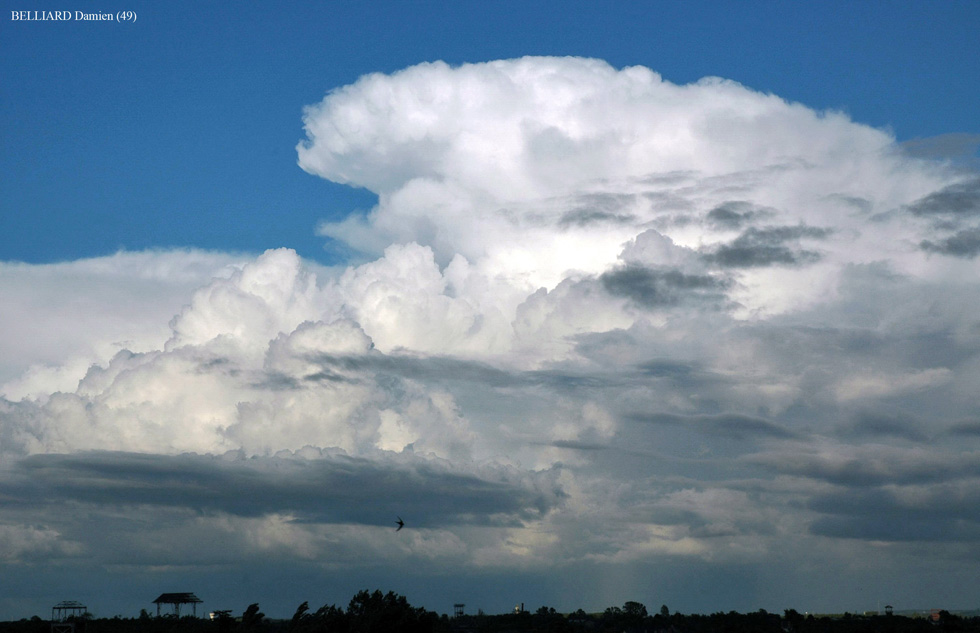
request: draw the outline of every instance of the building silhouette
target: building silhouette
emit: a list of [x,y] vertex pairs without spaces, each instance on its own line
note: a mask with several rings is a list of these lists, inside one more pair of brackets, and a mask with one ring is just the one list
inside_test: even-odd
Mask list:
[[161,605],[171,605],[173,609],[172,614],[179,618],[180,614],[181,605],[192,604],[193,614],[196,618],[196,604],[204,602],[192,593],[163,593],[152,602],[157,605],[157,616],[161,616]]

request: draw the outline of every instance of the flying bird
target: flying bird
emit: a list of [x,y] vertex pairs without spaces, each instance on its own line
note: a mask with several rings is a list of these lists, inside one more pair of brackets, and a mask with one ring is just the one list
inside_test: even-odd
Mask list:
[[397,519],[396,524],[399,526],[396,528],[396,532],[401,530],[404,526],[404,522],[401,518],[400,515]]

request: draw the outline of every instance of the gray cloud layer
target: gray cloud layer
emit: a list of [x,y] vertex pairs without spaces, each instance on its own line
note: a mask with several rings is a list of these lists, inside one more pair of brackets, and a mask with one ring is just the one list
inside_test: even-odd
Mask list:
[[203,514],[225,513],[243,517],[259,517],[274,513],[287,513],[309,522],[390,525],[395,514],[410,515],[416,526],[443,527],[462,523],[497,524],[535,518],[557,506],[564,494],[548,473],[529,475],[497,466],[478,474],[453,468],[449,463],[406,455],[383,455],[376,459],[356,458],[340,453],[308,449],[303,457],[288,454],[264,458],[248,458],[237,452],[220,456],[185,454],[172,456],[137,453],[97,452],[34,455],[19,461],[2,490],[8,506],[75,503],[116,506],[155,506],[190,509]]

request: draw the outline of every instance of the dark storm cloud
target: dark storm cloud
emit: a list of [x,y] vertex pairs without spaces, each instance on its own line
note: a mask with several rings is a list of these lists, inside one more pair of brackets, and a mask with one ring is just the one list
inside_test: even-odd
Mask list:
[[972,258],[980,254],[980,228],[973,228],[960,231],[949,237],[938,242],[927,240],[920,241],[920,248],[924,251],[946,255],[967,258]]
[[[560,390],[590,387],[600,387],[608,385],[608,378],[581,372],[577,373],[553,369],[522,371],[511,371],[497,368],[482,362],[443,356],[419,356],[407,354],[385,354],[378,352],[366,355],[342,356],[314,354],[307,359],[322,366],[323,370],[307,377],[306,380],[342,380],[355,381],[358,374],[375,378],[387,375],[432,384],[469,383],[484,387],[502,389],[530,387],[542,385]],[[334,368],[353,373],[355,377],[333,378],[341,375],[334,372]]]
[[864,412],[857,415],[853,421],[840,427],[839,431],[842,436],[850,438],[866,438],[876,440],[891,438],[907,440],[913,442],[927,442],[930,438],[917,428],[922,424],[908,417],[878,412]]
[[[732,512],[726,513],[724,520],[719,521],[716,512],[711,508],[672,507],[669,501],[665,503],[663,499],[657,499],[648,510],[652,519],[657,523],[663,525],[682,526],[686,534],[692,537],[702,539],[728,538],[752,534],[776,534],[777,528],[769,518],[761,514]],[[721,489],[715,489],[711,492],[721,492]]]
[[303,385],[302,381],[286,374],[279,372],[270,372],[265,374],[260,381],[252,383],[254,387],[266,389],[273,391],[280,391],[301,389]]
[[610,448],[608,445],[596,443],[566,440],[557,440],[548,444],[557,448],[559,448],[582,451],[597,451],[606,450]]
[[976,420],[974,421],[967,421],[956,424],[950,427],[946,432],[948,435],[964,437],[980,437],[980,420]]
[[757,438],[791,439],[796,437],[795,433],[781,426],[762,418],[732,413],[708,415],[683,415],[664,413],[637,413],[626,414],[625,418],[631,421],[660,425],[693,427],[705,434],[717,435],[738,440]]
[[597,193],[580,195],[575,201],[575,207],[561,216],[558,223],[563,228],[572,226],[583,227],[598,224],[625,224],[635,221],[636,217],[630,213],[626,213],[622,211],[634,202],[636,196],[629,194]]
[[[835,381],[840,378],[839,367],[847,363],[878,367],[905,367],[924,370],[946,368],[955,371],[964,363],[968,363],[977,353],[977,346],[971,341],[965,341],[954,333],[940,329],[936,331],[917,331],[911,327],[889,332],[876,327],[863,327],[867,304],[873,302],[895,305],[922,299],[921,295],[905,290],[899,294],[888,292],[888,279],[878,276],[870,276],[848,288],[843,284],[847,292],[855,295],[855,301],[825,311],[823,318],[836,320],[844,325],[837,327],[798,325],[793,323],[794,317],[769,323],[762,327],[753,324],[740,328],[739,332],[749,340],[765,346],[771,358],[781,363],[786,371],[815,374],[816,369],[826,373],[826,379]],[[940,298],[935,298],[935,305],[942,305]],[[847,324],[848,319],[863,326]]]
[[[594,373],[594,379],[602,379],[604,387],[634,389],[638,387],[651,396],[655,393],[664,394],[660,389],[675,390],[679,393],[697,393],[700,402],[708,406],[706,399],[722,397],[724,392],[738,382],[738,377],[724,372],[715,371],[701,360],[664,356],[665,349],[655,346],[651,346],[634,332],[618,330],[608,332],[574,336],[576,353],[592,362],[596,368],[601,367],[603,371]],[[710,321],[705,327],[725,327],[716,321]]]
[[564,213],[558,222],[561,227],[573,226],[583,227],[591,225],[605,223],[622,224],[626,224],[635,220],[635,216],[628,214],[615,214],[603,211],[588,209],[580,209]]
[[643,374],[654,377],[681,380],[685,380],[695,376],[701,373],[702,369],[698,366],[694,364],[670,359],[654,359],[641,364],[637,367]]
[[232,376],[237,375],[240,371],[230,359],[226,357],[216,356],[208,356],[198,362],[195,372],[202,375],[217,373],[225,373]]
[[645,345],[646,341],[634,331],[616,329],[606,332],[582,334],[573,337],[576,352],[584,358],[607,368],[632,384],[637,380],[645,382],[652,378],[686,384],[717,383],[727,381],[726,377],[706,369],[702,362],[662,355],[664,350],[655,348],[651,350]]
[[659,307],[676,305],[686,300],[715,301],[723,301],[722,291],[728,287],[729,282],[707,275],[687,274],[672,268],[651,268],[635,265],[629,265],[602,274],[599,279],[606,291],[612,295],[625,297],[644,307]]
[[935,453],[924,453],[914,450],[898,450],[881,448],[877,450],[868,450],[846,456],[806,454],[798,451],[762,453],[744,457],[744,461],[761,466],[777,474],[813,479],[847,487],[872,487],[890,485],[934,484],[972,478],[980,476],[980,460],[976,453],[961,453],[951,456]]
[[313,376],[328,375],[336,375],[331,368],[338,368],[347,372],[363,373],[368,375],[385,374],[395,375],[427,382],[439,382],[448,381],[471,382],[492,387],[506,387],[524,384],[528,378],[521,372],[508,372],[480,362],[440,356],[419,356],[404,354],[384,354],[379,351],[368,354],[349,356],[318,354],[310,355],[308,359],[324,368],[322,372],[318,372]]
[[803,239],[825,239],[832,231],[828,229],[799,225],[758,228],[752,227],[748,229],[731,242],[713,248],[702,255],[706,261],[728,268],[741,268],[762,267],[775,265],[798,266],[814,263],[820,259],[819,253],[788,244]]
[[827,537],[879,541],[923,541],[946,542],[976,541],[980,539],[980,525],[974,522],[951,521],[939,516],[922,518],[898,517],[844,517],[834,516],[820,518],[811,523],[809,530],[811,534]]
[[699,177],[699,172],[692,170],[675,170],[675,171],[656,173],[650,174],[638,180],[640,183],[659,186],[684,184],[693,181]]
[[716,228],[725,229],[739,229],[745,224],[757,218],[772,216],[774,211],[745,201],[728,201],[712,209],[706,216],[707,221]]
[[906,207],[909,212],[919,216],[936,216],[959,217],[980,215],[980,177],[954,184],[932,193],[920,199]]
[[252,388],[267,389],[271,391],[279,391],[300,390],[306,388],[309,383],[355,383],[360,382],[358,378],[344,375],[325,369],[297,378],[281,372],[267,371],[263,374],[260,380],[251,383]]
[[811,524],[810,531],[815,534],[840,538],[898,541],[947,541],[980,540],[980,487],[973,487],[939,485],[929,489],[879,488],[868,490],[845,490],[816,496],[808,502],[808,508],[824,515]]
[[113,506],[155,506],[192,509],[202,513],[222,512],[249,518],[274,513],[290,513],[311,522],[381,524],[388,522],[393,514],[411,512],[417,525],[440,525],[466,523],[514,523],[540,516],[557,505],[564,496],[557,484],[546,473],[527,473],[500,466],[477,473],[460,470],[444,462],[412,456],[379,454],[378,459],[355,458],[337,451],[321,451],[312,458],[301,458],[291,454],[246,458],[235,452],[220,456],[189,454],[175,456],[96,451],[72,454],[40,454],[21,459],[0,482],[0,505],[17,506],[74,502]]
[[[649,203],[654,211],[663,212],[690,211],[695,207],[692,201],[686,196],[667,191],[657,191],[643,193],[643,198]],[[687,216],[675,216],[675,218],[685,217]]]
[[311,382],[333,382],[337,383],[354,382],[352,379],[330,371],[319,371],[304,377],[304,380]]

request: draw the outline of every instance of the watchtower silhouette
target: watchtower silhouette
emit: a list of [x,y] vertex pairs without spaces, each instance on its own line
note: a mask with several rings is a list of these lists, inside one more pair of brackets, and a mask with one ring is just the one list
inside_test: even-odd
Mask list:
[[173,615],[178,618],[180,617],[180,607],[184,604],[192,604],[193,614],[196,618],[196,604],[204,602],[192,593],[164,593],[152,602],[157,605],[157,616],[161,616],[161,604],[168,604],[173,606]]
[[87,611],[86,606],[77,601],[63,601],[52,607],[51,626],[51,633],[74,633],[76,626],[75,618],[83,616]]

